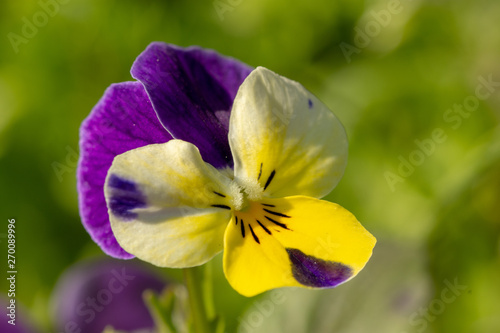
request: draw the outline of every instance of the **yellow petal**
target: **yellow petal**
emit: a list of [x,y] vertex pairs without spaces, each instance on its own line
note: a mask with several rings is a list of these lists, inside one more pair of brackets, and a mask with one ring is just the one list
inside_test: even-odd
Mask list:
[[[342,176],[347,160],[347,137],[342,125],[332,112],[319,100],[298,83],[280,76],[260,66],[250,74],[241,85],[235,98],[231,114],[229,130],[229,140],[234,160],[235,180],[246,188],[254,188],[257,181],[266,197],[282,197],[294,195],[305,195],[320,198],[329,193],[336,185]],[[250,197],[260,197],[253,193],[249,193]]]
[[224,272],[231,286],[244,296],[252,296],[273,288],[289,286],[296,286],[316,288],[330,288],[351,279],[363,268],[371,256],[376,240],[356,219],[350,212],[336,204],[304,196],[295,196],[281,199],[266,199],[261,202],[252,202],[246,210],[236,212],[225,233],[224,258]]

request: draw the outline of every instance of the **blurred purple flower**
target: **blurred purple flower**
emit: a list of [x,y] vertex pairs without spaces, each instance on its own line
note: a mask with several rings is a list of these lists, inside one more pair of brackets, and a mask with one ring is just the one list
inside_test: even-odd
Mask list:
[[118,330],[131,331],[141,329],[151,329],[155,326],[141,295],[147,288],[159,293],[167,283],[142,266],[132,262],[101,260],[76,264],[68,269],[60,278],[54,290],[53,297],[53,315],[56,332],[68,332],[97,333],[102,332],[105,327],[109,325]]

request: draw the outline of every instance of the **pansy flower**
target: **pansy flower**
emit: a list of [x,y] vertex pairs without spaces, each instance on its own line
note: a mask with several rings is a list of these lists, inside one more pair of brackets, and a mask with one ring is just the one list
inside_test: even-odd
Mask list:
[[78,174],[81,213],[84,225],[97,243],[110,255],[123,258],[137,257],[158,266],[180,268],[202,265],[223,250],[224,273],[232,287],[243,295],[252,296],[273,288],[288,286],[323,288],[333,287],[354,277],[370,258],[376,240],[349,212],[335,203],[319,200],[334,188],[343,174],[347,158],[347,138],[341,123],[327,107],[301,85],[261,67],[253,69],[233,59],[196,47],[185,49],[161,43],[152,43],[135,61],[131,73],[139,81],[112,85],[81,127],[81,156]]

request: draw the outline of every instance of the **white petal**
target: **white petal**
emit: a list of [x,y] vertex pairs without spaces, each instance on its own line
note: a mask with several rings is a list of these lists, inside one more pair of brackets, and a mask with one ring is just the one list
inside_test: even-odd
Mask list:
[[230,208],[240,193],[231,184],[231,180],[203,161],[197,148],[192,144],[179,140],[172,140],[164,144],[150,145],[129,151],[116,157],[108,173],[105,186],[105,193],[112,230],[120,245],[127,251],[141,259],[161,267],[188,267],[203,264],[223,249],[223,237],[225,228],[230,218]]
[[343,126],[331,111],[314,96],[298,83],[278,75],[265,68],[259,67],[248,76],[239,89],[234,102],[230,120],[229,139],[235,165],[235,180],[249,190],[249,196],[259,197],[255,192],[255,185],[257,181],[265,196],[282,197],[301,194],[316,197],[325,196],[335,187],[343,174],[347,159],[347,138]]

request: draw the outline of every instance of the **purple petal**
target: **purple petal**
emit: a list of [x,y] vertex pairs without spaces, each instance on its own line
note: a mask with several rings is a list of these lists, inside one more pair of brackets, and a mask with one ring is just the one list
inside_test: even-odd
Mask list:
[[143,301],[142,296],[144,290],[149,289],[160,293],[167,283],[142,266],[130,261],[103,260],[77,264],[65,272],[59,280],[54,290],[53,299],[53,313],[56,332],[102,332],[107,325],[112,325],[115,329],[127,331],[146,329],[152,329],[154,324],[148,310]]
[[323,288],[334,287],[345,281],[352,276],[352,270],[350,267],[337,262],[327,261],[304,254],[301,250],[287,248],[286,250],[292,265],[292,273],[295,279],[300,283],[305,286]]
[[239,87],[252,68],[234,59],[221,56],[214,51],[193,47],[184,49],[176,46],[156,42],[149,45],[145,51],[137,58],[131,70],[132,76],[143,83],[161,122],[174,138],[187,141],[197,146],[204,160],[217,168],[232,167],[233,162],[228,140],[229,116],[233,101]]
[[136,148],[151,144],[168,142],[172,138],[159,121],[153,109],[142,84],[138,82],[126,82],[112,85],[108,88],[101,99],[81,126],[80,133],[80,158],[77,173],[80,213],[83,224],[93,239],[108,255],[123,259],[134,257],[119,246],[111,230],[103,188],[107,173],[115,156]]

